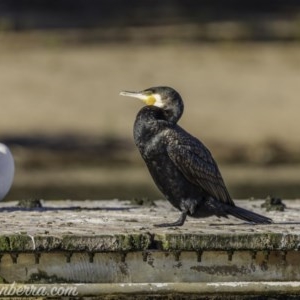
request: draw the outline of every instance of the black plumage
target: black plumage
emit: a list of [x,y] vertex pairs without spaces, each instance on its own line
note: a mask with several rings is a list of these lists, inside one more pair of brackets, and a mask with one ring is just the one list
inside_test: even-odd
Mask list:
[[183,102],[180,95],[173,89],[169,87],[153,87],[140,92],[122,92],[121,95],[135,97],[144,101],[148,105],[141,109],[137,115],[134,125],[134,140],[145,162],[154,181],[159,189],[175,208],[181,211],[181,216],[176,222],[160,224],[156,226],[180,226],[184,224],[187,215],[194,217],[205,217],[213,215],[222,216],[232,215],[243,220],[254,223],[272,223],[271,219],[236,206],[230,196],[217,165],[210,152],[200,141],[181,128],[177,123],[183,112]]

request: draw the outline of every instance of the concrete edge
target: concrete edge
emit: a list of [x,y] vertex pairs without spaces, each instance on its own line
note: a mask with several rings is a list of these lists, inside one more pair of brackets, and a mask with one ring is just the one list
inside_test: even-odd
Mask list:
[[84,236],[75,234],[58,236],[48,235],[34,235],[22,234],[0,235],[0,253],[17,252],[71,251],[104,252],[122,252],[154,250],[169,251],[199,251],[230,250],[234,251],[241,250],[251,250],[255,251],[266,250],[298,251],[300,248],[300,235],[291,233],[276,233],[272,232],[258,233],[238,233],[226,234],[222,233],[216,234],[212,234],[194,233],[190,234],[180,233],[176,234],[172,233],[154,233],[146,232],[138,233],[134,232],[123,234],[109,234]]
[[56,296],[91,297],[109,295],[141,295],[154,294],[165,295],[169,294],[194,295],[238,295],[295,295],[300,293],[300,282],[296,281],[282,282],[274,282],[266,281],[264,282],[223,282],[205,283],[201,282],[185,283],[136,283],[90,284],[18,284],[14,283],[10,284],[0,284],[0,296],[11,297],[26,297],[39,296],[43,297]]

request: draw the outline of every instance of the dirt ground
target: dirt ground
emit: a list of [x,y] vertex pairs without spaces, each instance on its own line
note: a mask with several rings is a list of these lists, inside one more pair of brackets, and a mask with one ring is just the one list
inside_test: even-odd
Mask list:
[[82,133],[89,135],[114,135],[131,137],[132,123],[141,104],[132,99],[122,98],[118,95],[121,90],[138,90],[157,85],[169,85],[178,90],[185,101],[185,113],[180,123],[186,129],[202,139],[252,144],[268,139],[278,140],[290,144],[299,145],[299,126],[298,117],[300,105],[299,97],[300,77],[300,44],[264,44],[156,45],[130,45],[66,46],[61,45],[48,47],[29,46],[22,48],[9,47],[3,40],[0,46],[0,62],[1,102],[3,107],[0,121],[1,135],[42,133],[53,134],[64,132]]
[[[46,45],[13,43],[0,35],[0,64],[1,100],[0,137],[44,135],[52,136],[70,134],[95,137],[100,140],[109,137],[128,139],[132,144],[132,127],[135,116],[142,105],[136,100],[118,96],[121,90],[138,90],[157,85],[170,85],[180,92],[185,102],[185,112],[180,122],[183,127],[203,141],[212,151],[218,160],[230,153],[234,160],[246,154],[248,161],[261,162],[272,156],[274,161],[289,160],[290,166],[276,169],[235,167],[225,166],[224,177],[231,187],[243,179],[245,185],[266,183],[270,177],[274,188],[282,180],[286,183],[291,183],[295,192],[282,195],[286,197],[299,195],[298,181],[300,170],[299,136],[300,44],[253,43],[181,44],[115,44],[80,46],[50,43]],[[11,197],[15,199],[21,195],[42,197],[46,194],[59,198],[78,195],[77,199],[86,196],[95,199],[121,196],[115,192],[121,185],[126,197],[133,194],[130,184],[136,179],[135,183],[140,185],[138,196],[156,191],[152,195],[159,196],[144,168],[141,174],[140,169],[126,181],[128,166],[121,170],[117,167],[108,173],[109,167],[95,173],[95,167],[80,169],[74,166],[68,169],[63,166],[32,171],[24,162],[28,157],[28,152],[14,149],[17,166],[15,189]],[[245,193],[236,192],[237,198],[252,194],[251,190]],[[137,151],[130,154],[136,161],[140,159]],[[62,182],[71,193],[63,193],[64,189],[60,189]],[[109,193],[105,193],[110,183],[113,183]],[[86,187],[79,192],[75,187]],[[97,195],[91,196],[94,188]],[[66,182],[68,177],[74,183]],[[37,193],[31,192],[38,187]]]

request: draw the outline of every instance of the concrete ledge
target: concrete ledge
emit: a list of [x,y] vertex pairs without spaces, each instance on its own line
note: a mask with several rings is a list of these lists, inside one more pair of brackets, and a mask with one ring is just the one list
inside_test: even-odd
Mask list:
[[[126,297],[134,296],[134,299],[143,299],[150,296],[176,296],[182,299],[193,299],[195,295],[199,300],[203,297],[215,297],[212,299],[227,299],[228,296],[231,299],[239,299],[246,294],[247,297],[254,296],[260,296],[259,300],[268,296],[274,299],[281,296],[290,296],[299,295],[300,291],[300,282],[270,282],[262,281],[260,282],[225,282],[203,283],[199,282],[187,283],[147,283],[87,284],[17,284],[9,285],[0,284],[0,290],[1,296],[12,297],[20,296],[33,297],[53,297],[57,296],[66,297],[102,297],[108,296],[111,299],[120,299],[117,297],[128,296]],[[237,298],[232,298],[234,296]]]
[[236,201],[238,205],[265,214],[273,219],[275,223],[267,225],[256,225],[246,224],[234,218],[220,219],[213,217],[205,219],[188,219],[183,227],[165,228],[155,228],[153,224],[177,219],[178,213],[166,201],[157,201],[153,206],[136,206],[127,201],[51,201],[42,203],[42,207],[29,209],[16,206],[17,202],[0,203],[0,221],[2,228],[0,235],[0,280],[6,288],[17,283],[24,287],[43,285],[48,289],[66,284],[70,286],[77,286],[78,295],[96,297],[106,295],[113,297],[140,295],[177,295],[190,297],[200,295],[214,298],[220,295],[272,295],[275,300],[278,295],[294,295],[299,292],[300,272],[299,266],[300,256],[300,224],[298,220],[300,200],[285,201],[286,207],[284,212],[279,211],[265,212],[260,206],[263,201]]
[[224,219],[214,217],[203,219],[188,219],[183,227],[165,228],[154,228],[154,224],[162,222],[175,220],[180,213],[174,209],[166,201],[157,201],[155,206],[149,207],[132,205],[127,201],[110,200],[112,201],[50,201],[43,203],[43,207],[34,209],[23,209],[16,206],[17,202],[0,203],[0,221],[2,228],[0,235],[0,252],[53,251],[87,251],[94,252],[111,251],[176,250],[186,251],[213,250],[300,250],[300,223],[298,219],[300,200],[286,201],[287,209],[283,212],[265,212],[259,207],[263,201],[236,201],[238,205],[272,217],[275,223],[270,225],[256,225],[246,224],[234,218]]
[[127,234],[103,235],[97,234],[90,236],[84,236],[71,234],[67,234],[59,236],[43,235],[29,235],[25,233],[0,236],[0,252],[22,252],[65,251],[80,252],[84,251],[91,252],[121,252],[149,250],[180,251],[201,251],[225,250],[229,251],[244,250],[251,250],[255,251],[268,250],[277,250],[288,251],[293,250],[298,251],[300,248],[300,235],[292,233],[267,232],[265,233],[244,233],[230,234],[223,232],[216,234],[194,233],[190,234],[182,233],[162,233],[143,233],[139,234],[130,232]]

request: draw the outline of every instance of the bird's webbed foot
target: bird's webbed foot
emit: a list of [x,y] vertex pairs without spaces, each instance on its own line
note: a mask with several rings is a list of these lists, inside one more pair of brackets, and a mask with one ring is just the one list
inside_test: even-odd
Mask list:
[[155,224],[154,226],[157,227],[167,227],[182,226],[184,223],[186,219],[187,213],[188,212],[182,212],[178,220],[174,222],[170,223]]

